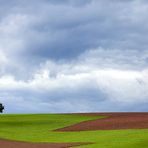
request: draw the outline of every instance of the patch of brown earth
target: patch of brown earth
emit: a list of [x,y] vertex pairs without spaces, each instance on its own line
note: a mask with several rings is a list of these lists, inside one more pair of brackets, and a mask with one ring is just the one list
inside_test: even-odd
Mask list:
[[103,116],[107,116],[107,118],[100,119],[88,121],[86,121],[76,124],[66,127],[59,129],[55,130],[58,131],[80,131],[97,130],[110,130],[127,129],[147,129],[148,127],[148,113],[146,112],[144,113],[81,113],[81,115],[88,116],[98,116],[102,115]]
[[22,142],[14,141],[6,140],[2,140],[1,138],[0,143],[0,148],[68,148],[72,147],[77,146],[88,144],[89,143],[36,143]]

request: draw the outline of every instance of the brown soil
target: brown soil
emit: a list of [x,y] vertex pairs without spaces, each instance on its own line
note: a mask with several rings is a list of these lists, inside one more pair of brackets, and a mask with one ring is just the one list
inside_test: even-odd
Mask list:
[[2,140],[1,138],[0,143],[0,148],[69,148],[74,146],[78,146],[83,145],[88,143],[36,143],[22,142],[14,141],[6,140]]
[[98,116],[102,115],[103,116],[107,116],[107,118],[94,120],[88,121],[86,121],[73,125],[63,128],[55,130],[57,131],[79,131],[96,130],[109,130],[126,129],[147,129],[148,127],[148,113],[81,113],[81,115],[89,115],[94,116],[98,115]]
[[[102,115],[103,116],[107,116],[107,118],[94,120],[89,121],[85,121],[71,126],[55,130],[58,131],[78,131],[97,130],[106,130],[125,129],[144,129],[148,128],[148,113],[81,113],[81,115],[88,116],[98,116]],[[91,143],[38,143],[20,142],[16,141],[2,140],[1,138],[0,143],[0,148],[67,148],[82,145],[89,144]]]

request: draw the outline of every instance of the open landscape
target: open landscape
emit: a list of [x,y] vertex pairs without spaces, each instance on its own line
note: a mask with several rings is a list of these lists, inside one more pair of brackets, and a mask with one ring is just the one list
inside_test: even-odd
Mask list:
[[0,148],[81,148],[148,148],[148,0],[28,0],[0,0]]
[[5,148],[20,148],[18,147],[26,148],[24,147],[31,148],[65,148],[70,147],[91,148],[95,148],[99,147],[104,148],[126,148],[124,147],[133,148],[148,148],[148,113],[82,113],[78,114],[33,114],[11,115],[1,115],[0,118],[0,145]]

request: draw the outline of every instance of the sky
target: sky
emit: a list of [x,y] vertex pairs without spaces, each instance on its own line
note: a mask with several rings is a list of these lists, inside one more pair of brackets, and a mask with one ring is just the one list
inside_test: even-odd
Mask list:
[[0,101],[5,105],[5,113],[59,113],[82,112],[100,112],[131,111],[135,112],[140,111],[148,111],[148,18],[148,1],[144,0],[31,0],[27,1],[23,0],[0,0]]

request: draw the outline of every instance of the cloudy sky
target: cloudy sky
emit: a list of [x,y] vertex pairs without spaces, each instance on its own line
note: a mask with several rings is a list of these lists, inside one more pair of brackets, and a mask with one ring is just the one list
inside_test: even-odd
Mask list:
[[148,18],[148,2],[145,0],[32,0],[28,1],[22,0],[0,0],[0,101],[6,106],[5,113],[26,113],[82,112],[94,112],[115,111],[148,111]]

